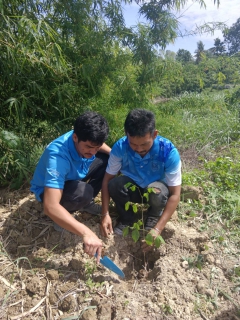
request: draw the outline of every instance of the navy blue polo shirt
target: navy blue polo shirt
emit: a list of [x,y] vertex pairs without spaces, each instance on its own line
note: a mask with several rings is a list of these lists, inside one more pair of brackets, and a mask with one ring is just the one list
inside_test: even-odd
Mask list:
[[89,159],[81,157],[78,153],[75,147],[73,139],[73,130],[72,130],[54,140],[47,146],[40,159],[35,170],[33,177],[31,181],[31,186],[30,190],[35,194],[37,200],[41,201],[40,195],[43,193],[45,187],[60,189],[64,188],[65,181],[72,180],[82,180],[87,174],[89,170],[90,164],[95,160],[95,155]]

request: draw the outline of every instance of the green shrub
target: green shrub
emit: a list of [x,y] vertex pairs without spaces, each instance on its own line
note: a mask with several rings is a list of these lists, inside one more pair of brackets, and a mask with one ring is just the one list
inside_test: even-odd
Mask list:
[[205,168],[209,171],[210,171],[210,179],[214,182],[218,189],[225,191],[232,191],[230,190],[240,191],[239,176],[240,178],[240,162],[235,162],[229,157],[219,157],[214,161],[209,161],[209,162],[205,164]]
[[11,188],[18,189],[26,180],[28,181],[32,172],[33,168],[37,161],[42,150],[31,144],[29,142],[26,138],[18,136],[12,132],[4,130],[0,130],[0,186],[8,186],[8,184]]

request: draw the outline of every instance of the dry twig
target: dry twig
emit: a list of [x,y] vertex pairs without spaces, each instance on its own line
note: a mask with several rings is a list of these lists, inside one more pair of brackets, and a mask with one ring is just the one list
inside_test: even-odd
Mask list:
[[21,319],[23,317],[28,315],[33,312],[43,303],[46,298],[46,296],[42,299],[32,308],[30,310],[16,316],[12,317],[10,317],[10,320],[14,320]]

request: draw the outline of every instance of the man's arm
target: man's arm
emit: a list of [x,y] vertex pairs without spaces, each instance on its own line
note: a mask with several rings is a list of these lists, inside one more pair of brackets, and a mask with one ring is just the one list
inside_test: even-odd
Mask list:
[[91,256],[94,256],[97,251],[98,255],[97,261],[99,262],[101,256],[102,246],[102,241],[87,227],[83,224],[77,221],[60,203],[63,191],[61,189],[57,189],[45,187],[44,192],[44,199],[43,203],[44,209],[45,214],[49,216],[52,220],[60,226],[69,231],[83,238],[84,247],[84,251]]
[[[166,205],[162,214],[154,228],[150,231],[153,236],[156,237],[160,234],[164,228],[174,212],[175,211],[180,200],[181,186],[181,185],[177,186],[170,186],[168,187],[169,191],[169,197]],[[143,251],[148,251],[151,247],[144,243],[142,246]]]
[[99,152],[105,153],[109,155],[111,150],[111,149],[107,144],[103,143],[103,145],[99,148]]
[[102,235],[108,237],[109,233],[111,234],[113,233],[112,224],[111,218],[109,214],[109,204],[110,198],[108,189],[108,185],[109,181],[115,177],[115,175],[112,175],[106,172],[103,180],[101,193],[102,201],[102,212],[101,231]]

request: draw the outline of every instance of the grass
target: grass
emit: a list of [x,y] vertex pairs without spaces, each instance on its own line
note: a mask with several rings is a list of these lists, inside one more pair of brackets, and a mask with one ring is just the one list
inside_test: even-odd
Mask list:
[[167,137],[175,143],[179,148],[184,149],[189,148],[193,143],[199,152],[206,149],[211,152],[214,148],[221,146],[222,144],[227,145],[239,136],[239,122],[237,110],[229,110],[224,100],[224,95],[220,94],[204,94],[186,93],[181,96],[161,105],[159,105],[157,111],[157,127],[161,135]]

